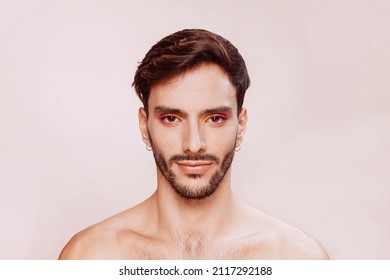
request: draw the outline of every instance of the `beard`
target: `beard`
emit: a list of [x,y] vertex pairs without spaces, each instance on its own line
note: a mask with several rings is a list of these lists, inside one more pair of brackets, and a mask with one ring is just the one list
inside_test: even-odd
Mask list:
[[[164,158],[162,154],[155,149],[153,151],[154,158],[157,166],[177,194],[179,194],[182,198],[194,200],[200,200],[208,197],[214,193],[223,179],[233,160],[235,151],[234,149],[235,145],[233,147],[223,158],[222,161],[215,154],[200,154],[196,156],[191,156],[186,154],[180,155],[182,154],[173,155],[167,162]],[[176,175],[172,169],[172,165],[177,161],[181,161],[183,160],[194,161],[198,160],[205,161],[211,161],[218,165],[219,167],[206,183],[196,182],[196,181],[201,179],[202,175],[192,174],[188,174],[186,178],[190,178],[193,182],[185,184],[179,182]]]

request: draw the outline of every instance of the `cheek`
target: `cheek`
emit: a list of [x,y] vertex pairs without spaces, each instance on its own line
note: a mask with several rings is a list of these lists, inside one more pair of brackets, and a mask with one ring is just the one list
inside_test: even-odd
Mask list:
[[208,148],[213,149],[224,150],[230,150],[234,145],[236,141],[237,131],[235,128],[231,128],[227,129],[223,129],[219,130],[208,133],[207,141],[207,144]]
[[165,155],[168,155],[177,152],[178,147],[180,147],[180,135],[178,131],[174,131],[174,129],[170,129],[168,130],[163,128],[163,127],[156,125],[155,126],[151,125],[150,127],[149,125],[149,131],[151,139],[152,139],[153,145],[156,148]]

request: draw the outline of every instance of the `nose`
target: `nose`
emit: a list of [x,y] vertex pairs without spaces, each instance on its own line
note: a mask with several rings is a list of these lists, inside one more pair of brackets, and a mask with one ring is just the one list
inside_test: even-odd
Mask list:
[[185,133],[183,140],[183,151],[190,154],[197,154],[205,151],[206,146],[205,143],[203,135],[198,123],[194,122],[189,124],[188,125],[185,130],[184,135]]

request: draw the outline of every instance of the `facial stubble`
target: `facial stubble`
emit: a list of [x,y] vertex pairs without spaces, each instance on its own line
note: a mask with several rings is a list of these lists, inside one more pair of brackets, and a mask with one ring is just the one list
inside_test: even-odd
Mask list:
[[[234,157],[235,149],[234,151],[235,143],[229,152],[224,155],[222,162],[215,154],[201,154],[194,156],[183,154],[173,155],[167,162],[163,156],[152,144],[154,158],[157,166],[166,179],[177,194],[186,199],[197,200],[201,200],[207,198],[215,192],[231,166]],[[218,165],[219,167],[210,178],[206,184],[202,185],[189,185],[179,183],[176,176],[172,169],[172,165],[181,160],[185,160],[194,161],[199,160],[212,162]],[[202,175],[188,174],[187,177],[194,181],[201,179]]]

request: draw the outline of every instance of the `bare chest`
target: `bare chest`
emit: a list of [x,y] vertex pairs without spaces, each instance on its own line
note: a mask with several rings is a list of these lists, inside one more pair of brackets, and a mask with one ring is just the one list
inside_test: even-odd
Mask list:
[[169,242],[153,241],[150,240],[138,243],[127,250],[123,250],[123,259],[191,259],[197,260],[212,259],[256,259],[269,257],[270,252],[259,244],[243,241],[219,242],[211,242],[203,239],[191,238],[181,238]]

